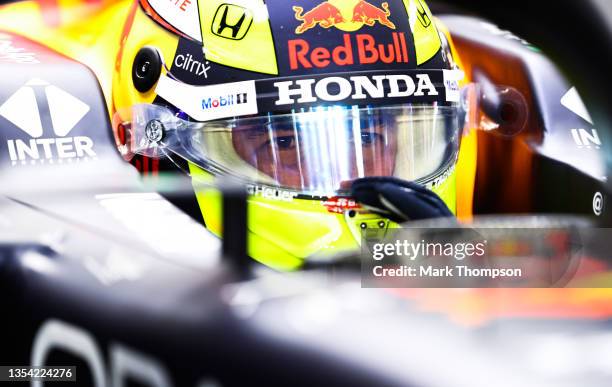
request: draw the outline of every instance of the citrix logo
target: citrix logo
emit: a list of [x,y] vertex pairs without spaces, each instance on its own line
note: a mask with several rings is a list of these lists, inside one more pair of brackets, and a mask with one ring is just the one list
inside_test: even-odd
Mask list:
[[193,58],[192,54],[180,54],[175,57],[174,62],[175,66],[184,70],[192,73],[199,77],[203,76],[204,78],[208,78],[208,72],[211,68],[208,61],[206,61],[203,63]]
[[[8,152],[13,166],[31,164],[57,164],[87,161],[96,158],[93,140],[87,136],[66,137],[90,110],[89,106],[60,88],[40,79],[32,79],[12,95],[0,108],[0,115],[9,121],[32,138],[28,140],[20,139],[11,139],[7,141]],[[48,137],[51,127],[54,135]]]

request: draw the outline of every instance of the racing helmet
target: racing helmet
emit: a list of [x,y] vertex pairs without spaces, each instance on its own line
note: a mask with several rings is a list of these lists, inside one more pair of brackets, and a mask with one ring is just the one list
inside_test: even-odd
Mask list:
[[475,165],[474,161],[458,163],[463,122],[460,87],[465,81],[450,38],[422,0],[333,0],[325,1],[301,0],[289,3],[279,0],[185,0],[172,3],[164,0],[141,0],[134,3],[123,31],[113,82],[114,125],[118,146],[124,156],[142,167],[151,158],[165,157],[192,177],[198,215],[210,231],[222,236],[221,192],[198,183],[213,183],[218,176],[229,175],[244,181],[248,188],[249,256],[278,269],[295,269],[310,257],[323,258],[359,247],[363,229],[395,227],[395,223],[355,201],[350,194],[351,181],[380,175],[418,183],[436,193],[454,213],[457,208],[457,177],[461,164]]

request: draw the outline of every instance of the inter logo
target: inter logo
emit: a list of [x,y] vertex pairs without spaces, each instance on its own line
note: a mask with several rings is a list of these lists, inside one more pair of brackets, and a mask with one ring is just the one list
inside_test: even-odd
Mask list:
[[90,107],[75,97],[60,88],[40,79],[32,79],[19,89],[0,106],[0,115],[9,121],[22,131],[31,137],[28,141],[20,138],[7,140],[8,152],[13,166],[31,164],[50,164],[94,159],[96,155],[93,149],[94,144],[91,138],[85,136],[67,137],[70,133],[89,111]]

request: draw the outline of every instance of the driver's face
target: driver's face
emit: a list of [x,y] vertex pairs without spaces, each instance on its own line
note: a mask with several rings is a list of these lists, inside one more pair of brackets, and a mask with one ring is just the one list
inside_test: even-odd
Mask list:
[[292,125],[278,125],[272,129],[264,126],[252,127],[243,126],[234,128],[232,134],[233,145],[237,153],[246,161],[255,168],[278,181],[281,185],[293,188],[311,187],[313,179],[321,178],[320,174],[333,169],[342,180],[347,181],[366,176],[391,176],[393,172],[397,148],[396,131],[381,123],[367,125],[362,124],[359,130],[334,129],[320,130],[294,128]]

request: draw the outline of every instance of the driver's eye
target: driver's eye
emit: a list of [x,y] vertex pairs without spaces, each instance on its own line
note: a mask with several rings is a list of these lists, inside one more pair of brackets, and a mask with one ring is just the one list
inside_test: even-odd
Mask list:
[[295,141],[294,136],[277,136],[279,137],[275,137],[274,142],[277,148],[281,150],[288,150],[293,148],[294,146]]
[[362,132],[361,135],[361,142],[363,146],[369,146],[374,145],[382,141],[383,139],[382,135],[378,134],[379,133],[367,132]]

